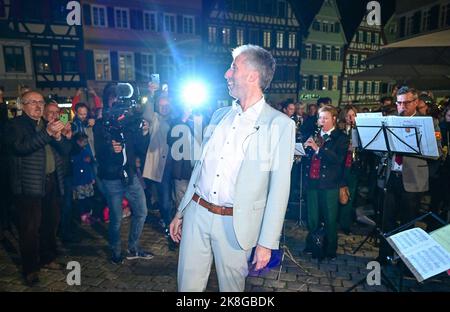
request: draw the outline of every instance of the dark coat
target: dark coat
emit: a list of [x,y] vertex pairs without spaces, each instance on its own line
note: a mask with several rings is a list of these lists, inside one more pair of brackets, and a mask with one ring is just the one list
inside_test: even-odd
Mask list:
[[[345,185],[343,178],[343,174],[345,158],[346,157],[349,143],[348,138],[341,130],[335,128],[331,133],[329,138],[324,143],[320,149],[318,155],[321,167],[320,170],[320,177],[318,180],[317,188],[322,189],[335,189]],[[310,165],[311,156],[306,164],[306,177],[309,177]]]
[[[148,135],[143,137],[141,129],[130,128],[126,127],[121,130],[117,128],[108,128],[103,119],[98,119],[94,127],[95,154],[99,166],[98,169],[98,177],[102,179],[111,180],[124,179],[124,170],[130,178],[136,174],[136,158],[145,154],[147,147]],[[125,141],[126,153],[126,162],[123,166],[124,158],[123,153],[115,153],[112,146],[112,139],[118,142]],[[123,133],[123,139],[121,139],[120,133]]]
[[7,135],[6,139],[7,145],[10,151],[10,173],[11,187],[14,195],[21,195],[38,197],[42,197],[46,194],[45,185],[46,176],[45,171],[46,157],[45,146],[50,143],[55,159],[55,164],[57,180],[61,196],[64,194],[63,180],[64,176],[64,171],[63,157],[69,154],[71,146],[69,141],[64,138],[58,141],[49,136],[45,128],[41,129],[37,129],[37,122],[24,114],[11,120],[7,128]]

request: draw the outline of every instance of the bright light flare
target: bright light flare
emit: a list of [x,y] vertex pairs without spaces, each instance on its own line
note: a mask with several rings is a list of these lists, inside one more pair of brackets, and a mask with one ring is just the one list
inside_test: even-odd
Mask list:
[[208,98],[207,86],[203,83],[199,81],[191,81],[184,86],[182,90],[182,99],[184,104],[192,108],[198,108],[205,104]]

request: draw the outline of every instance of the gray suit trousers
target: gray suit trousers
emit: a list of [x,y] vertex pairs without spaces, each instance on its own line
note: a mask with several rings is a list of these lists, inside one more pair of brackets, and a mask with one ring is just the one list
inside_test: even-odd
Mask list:
[[224,216],[213,214],[203,207],[191,200],[186,209],[183,219],[182,235],[179,253],[178,278],[178,287],[179,291],[186,292],[205,291],[209,278],[213,257],[215,261],[215,266],[217,273],[220,291],[229,292],[242,292],[245,288],[245,280],[248,274],[248,266],[247,262],[251,254],[251,250],[243,250],[238,244],[233,227],[232,216]]

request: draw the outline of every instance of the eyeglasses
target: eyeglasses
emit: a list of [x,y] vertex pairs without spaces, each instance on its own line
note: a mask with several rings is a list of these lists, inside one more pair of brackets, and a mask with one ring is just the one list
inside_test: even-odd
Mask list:
[[45,105],[45,101],[41,100],[28,100],[30,101],[26,101],[22,103],[24,104],[39,105],[37,104],[41,105]]
[[407,105],[408,105],[413,102],[417,100],[418,99],[412,99],[414,100],[406,101],[397,101],[396,104],[398,105],[402,105],[402,104],[406,106]]

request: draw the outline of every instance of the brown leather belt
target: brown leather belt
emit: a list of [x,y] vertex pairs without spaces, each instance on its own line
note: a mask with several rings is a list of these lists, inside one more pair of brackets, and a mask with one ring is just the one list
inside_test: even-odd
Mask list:
[[192,200],[196,202],[200,205],[205,208],[212,213],[225,216],[232,216],[233,214],[233,208],[218,206],[208,202],[203,199],[198,195],[194,193]]

